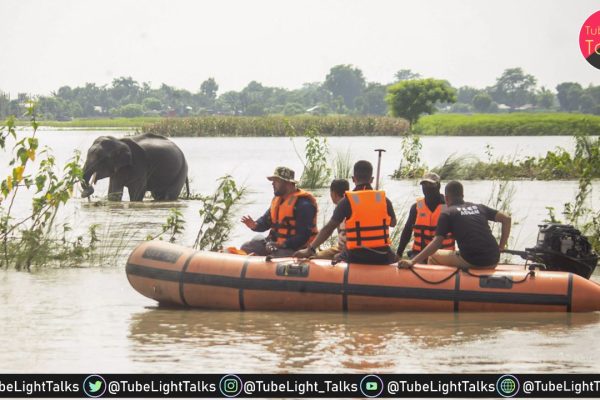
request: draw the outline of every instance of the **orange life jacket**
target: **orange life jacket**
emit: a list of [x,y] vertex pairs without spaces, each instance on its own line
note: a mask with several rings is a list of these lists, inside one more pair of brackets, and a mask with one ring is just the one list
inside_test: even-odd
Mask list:
[[[284,244],[287,239],[296,235],[296,222],[294,214],[295,205],[299,197],[304,197],[309,199],[317,211],[317,203],[315,197],[310,193],[302,190],[298,190],[283,197],[279,196],[273,198],[270,209],[271,221],[271,237],[280,245]],[[311,226],[311,235],[303,247],[312,241],[318,235],[317,222],[317,213],[315,212]]]
[[380,190],[362,190],[360,191],[347,191],[345,195],[349,201],[351,206],[351,217],[345,220],[346,242],[346,248],[349,250],[361,248],[376,248],[390,246],[389,229],[391,218],[387,211],[387,205],[385,192]]
[[[427,206],[424,198],[418,198],[416,204],[416,210],[417,214],[415,223],[413,227],[414,239],[412,250],[415,252],[420,252],[433,240],[442,208],[443,204],[438,204],[435,210],[432,212]],[[455,250],[455,241],[450,232],[444,239],[442,243],[442,249]]]

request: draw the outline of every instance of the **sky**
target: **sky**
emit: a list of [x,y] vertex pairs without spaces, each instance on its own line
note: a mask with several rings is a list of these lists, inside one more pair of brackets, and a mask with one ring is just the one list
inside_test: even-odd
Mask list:
[[600,71],[587,63],[579,49],[579,32],[586,19],[600,8],[598,1],[514,0],[491,1],[471,0],[207,0],[0,0],[0,90],[15,96],[20,92],[44,96],[64,85],[73,87],[92,82],[98,85],[110,84],[115,77],[128,76],[157,88],[163,83],[196,92],[205,78],[214,77],[220,87],[219,91],[240,90],[254,79],[264,85],[295,89],[307,82],[323,82],[332,65],[351,64],[361,69],[368,80],[388,84],[399,69],[410,69],[424,76],[448,80],[455,87],[466,85],[481,88],[492,85],[506,68],[519,67],[538,78],[538,85],[553,89],[558,83],[568,81],[600,85]]

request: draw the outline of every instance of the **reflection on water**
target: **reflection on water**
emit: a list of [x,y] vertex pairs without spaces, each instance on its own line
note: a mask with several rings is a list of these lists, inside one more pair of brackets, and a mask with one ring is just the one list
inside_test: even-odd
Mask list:
[[368,371],[391,372],[474,372],[506,370],[550,372],[565,371],[571,372],[595,370],[596,354],[585,354],[581,350],[571,353],[568,349],[579,347],[581,339],[594,340],[590,334],[598,330],[600,314],[475,314],[407,313],[381,314],[219,312],[154,308],[132,315],[130,329],[131,357],[138,362],[148,365],[155,363],[172,368],[185,370],[188,362],[203,370],[302,372],[318,371],[363,372]]

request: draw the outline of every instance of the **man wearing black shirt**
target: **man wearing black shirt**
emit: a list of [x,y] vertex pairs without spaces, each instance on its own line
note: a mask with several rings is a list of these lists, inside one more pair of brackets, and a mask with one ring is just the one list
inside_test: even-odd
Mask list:
[[[443,265],[467,267],[478,267],[483,268],[495,267],[499,261],[500,253],[506,246],[510,234],[511,222],[511,217],[504,213],[490,208],[484,205],[465,202],[463,198],[463,187],[458,181],[452,181],[447,184],[445,190],[446,201],[448,206],[440,215],[434,240],[420,253],[410,260],[400,260],[398,267],[410,267],[425,260],[429,257],[429,263]],[[460,251],[438,250],[441,246],[444,236],[452,232]],[[500,244],[497,243],[488,224],[489,220],[499,222],[502,226]]]
[[[342,222],[346,221],[346,230],[347,240],[346,247],[341,254],[341,259],[348,262],[366,264],[389,264],[395,261],[395,256],[390,247],[383,242],[389,242],[389,230],[385,239],[379,239],[370,243],[382,243],[371,247],[367,238],[370,233],[365,232],[363,239],[366,244],[348,250],[348,241],[352,241],[352,228],[349,227],[348,222],[353,216],[369,214],[370,210],[374,212],[373,203],[362,202],[354,211],[349,198],[352,192],[347,192],[346,197],[339,202],[335,209],[332,217],[306,249],[295,252],[294,257],[306,258],[314,255],[318,247],[329,238],[334,231]],[[374,192],[371,184],[373,180],[373,168],[370,162],[361,160],[354,165],[353,181],[356,185],[353,192],[370,191]],[[396,226],[396,217],[390,200],[386,196],[383,211],[387,211],[387,218],[389,218],[389,224],[387,228]],[[373,229],[368,232],[379,232]]]

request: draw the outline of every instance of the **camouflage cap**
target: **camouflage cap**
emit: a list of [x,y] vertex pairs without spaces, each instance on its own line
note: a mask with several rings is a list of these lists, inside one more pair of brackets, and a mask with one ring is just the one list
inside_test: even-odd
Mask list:
[[267,179],[271,181],[276,178],[278,178],[284,181],[293,183],[297,183],[298,182],[294,180],[295,176],[295,172],[291,169],[283,166],[278,166],[275,170],[272,176],[268,176]]
[[420,182],[420,184],[425,183],[423,182],[438,183],[439,185],[440,181],[440,176],[437,174],[433,172],[428,172],[424,174]]

